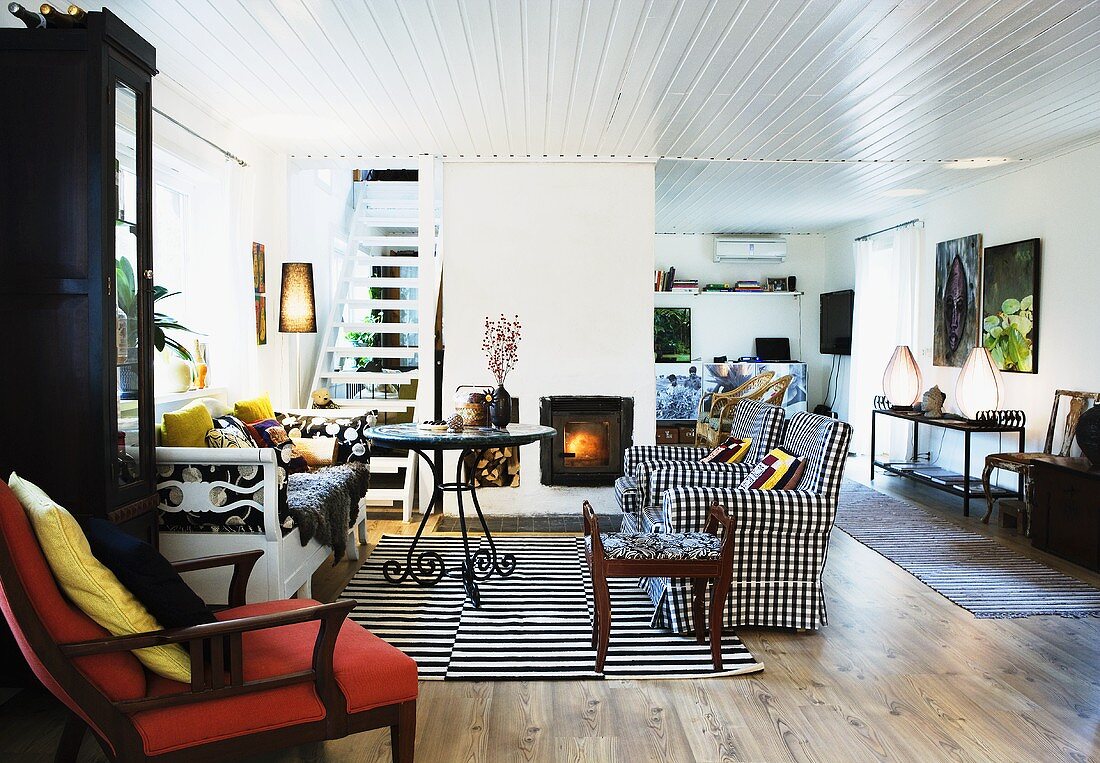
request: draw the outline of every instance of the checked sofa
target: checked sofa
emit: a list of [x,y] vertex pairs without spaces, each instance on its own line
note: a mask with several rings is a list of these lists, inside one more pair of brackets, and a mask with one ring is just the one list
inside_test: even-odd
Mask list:
[[[747,625],[815,630],[827,623],[822,577],[851,435],[851,425],[833,418],[802,412],[788,420],[783,430],[782,447],[807,462],[797,489],[767,491],[736,488],[753,464],[722,465],[721,469],[685,470],[676,464],[651,464],[650,485],[671,485],[662,491],[659,509],[641,514],[644,532],[684,533],[701,531],[713,503],[723,504],[736,520],[733,583],[727,604],[725,626],[732,627]],[[677,632],[694,632],[689,582],[672,578],[649,578],[642,581],[656,608],[654,621]]]
[[782,407],[753,400],[741,400],[736,407],[729,436],[751,438],[752,442],[749,451],[741,464],[701,463],[701,459],[709,453],[712,448],[683,445],[646,445],[629,447],[624,456],[624,475],[615,482],[615,492],[622,515],[621,532],[660,531],[661,502],[664,491],[678,484],[723,486],[729,483],[722,475],[738,474],[736,485],[747,471],[780,443],[783,431],[784,411]]

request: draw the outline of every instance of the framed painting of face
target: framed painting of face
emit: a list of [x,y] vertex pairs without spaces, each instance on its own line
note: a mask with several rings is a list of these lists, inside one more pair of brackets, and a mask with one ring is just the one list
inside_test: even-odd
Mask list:
[[982,303],[982,342],[1000,370],[1007,372],[1038,373],[1038,333],[1040,273],[1040,239],[1031,239],[987,248],[983,254]]
[[968,236],[938,243],[936,249],[935,313],[933,345],[933,361],[935,366],[948,366],[961,367],[970,351],[980,340],[979,304],[980,296],[978,288],[981,272],[982,234]]

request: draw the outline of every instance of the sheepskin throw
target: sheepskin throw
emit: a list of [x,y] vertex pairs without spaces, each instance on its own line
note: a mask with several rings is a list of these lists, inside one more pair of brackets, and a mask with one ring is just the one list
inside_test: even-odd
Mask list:
[[289,476],[288,510],[300,530],[301,543],[304,547],[312,538],[334,550],[334,562],[341,560],[346,550],[346,535],[355,518],[359,501],[365,493],[369,485],[369,469],[366,464],[357,462],[324,468],[312,473],[293,474]]

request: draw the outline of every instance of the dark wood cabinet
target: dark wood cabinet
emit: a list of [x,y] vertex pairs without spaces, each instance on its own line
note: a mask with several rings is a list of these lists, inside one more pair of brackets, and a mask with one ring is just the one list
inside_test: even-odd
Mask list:
[[1032,503],[1031,534],[1033,546],[1093,570],[1100,571],[1100,469],[1091,468],[1082,459],[1061,459],[1062,463],[1042,460],[1033,463],[1031,475],[1033,496]]
[[658,421],[656,429],[656,444],[677,444],[694,445],[696,440],[695,427],[694,422],[666,421]]
[[0,441],[0,478],[14,471],[35,482],[74,514],[109,517],[139,536],[155,541],[155,479],[152,380],[152,248],[151,81],[155,73],[155,49],[108,11],[88,13],[86,29],[0,29],[0,81],[4,82],[0,126],[0,320],[3,334],[4,373],[0,374],[0,399],[8,413],[9,431]]

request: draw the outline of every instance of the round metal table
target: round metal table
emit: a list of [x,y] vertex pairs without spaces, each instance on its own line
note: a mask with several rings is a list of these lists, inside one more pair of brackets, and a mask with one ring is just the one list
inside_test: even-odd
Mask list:
[[[461,432],[437,432],[421,429],[414,423],[380,425],[367,429],[363,434],[373,444],[389,447],[407,449],[417,454],[427,463],[433,474],[434,490],[403,564],[396,560],[387,560],[383,566],[383,575],[391,584],[399,584],[410,578],[420,585],[435,585],[445,576],[461,579],[467,596],[475,607],[480,606],[479,581],[483,581],[495,574],[505,579],[516,570],[516,560],[513,554],[498,554],[478,501],[471,474],[466,466],[467,456],[473,454],[472,463],[476,463],[478,454],[488,449],[518,446],[553,437],[557,431],[551,427],[511,423],[506,430],[470,427]],[[446,570],[442,556],[436,551],[428,550],[417,553],[416,549],[428,520],[436,506],[442,507],[444,492],[456,492],[464,553],[461,569]],[[489,548],[471,552],[463,495],[468,491]],[[444,482],[442,459],[435,460],[426,452],[435,450],[459,450],[455,482]]]

